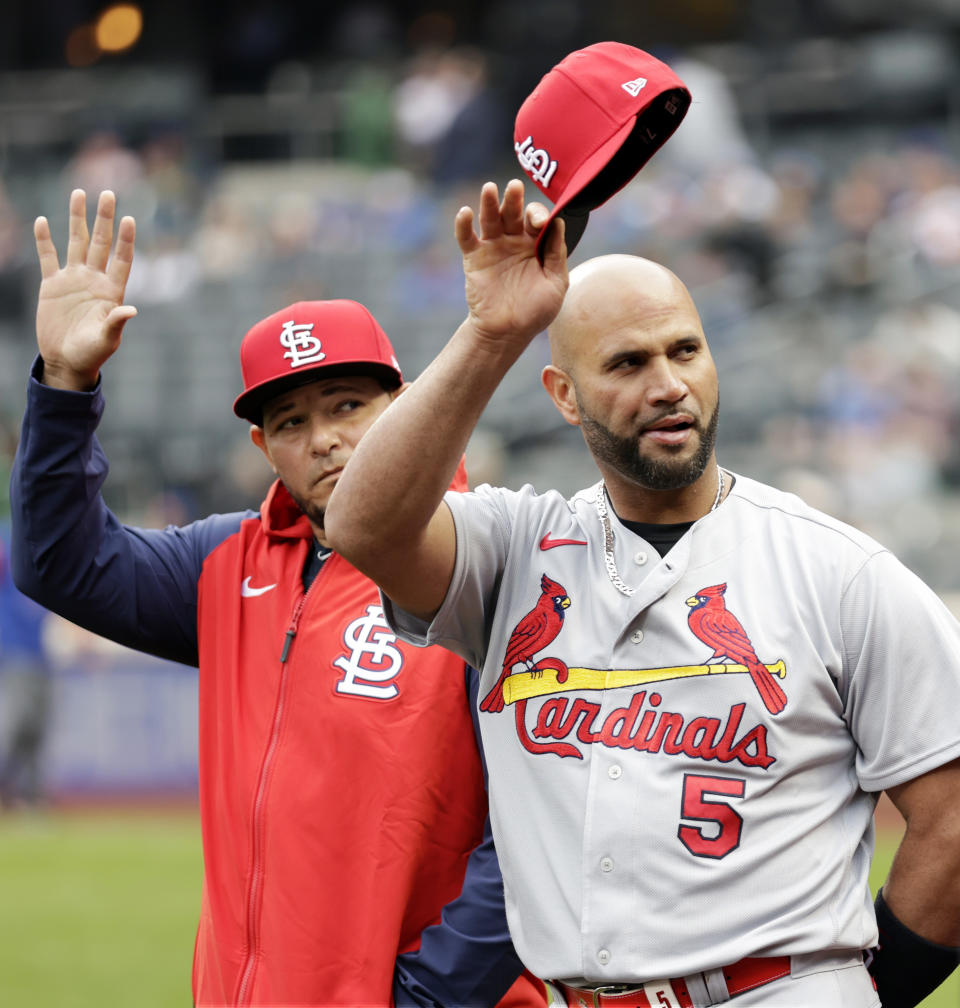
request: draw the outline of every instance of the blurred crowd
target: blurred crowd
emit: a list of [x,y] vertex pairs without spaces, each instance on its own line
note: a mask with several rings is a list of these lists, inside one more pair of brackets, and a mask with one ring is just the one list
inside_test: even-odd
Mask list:
[[[574,261],[609,251],[634,252],[660,260],[675,270],[694,292],[725,381],[720,458],[731,468],[804,493],[811,501],[876,534],[945,591],[960,587],[945,548],[960,538],[958,423],[960,416],[960,164],[948,123],[924,122],[889,129],[838,127],[785,131],[752,141],[724,76],[702,59],[679,55],[672,62],[696,98],[676,137],[630,185],[594,214]],[[173,494],[185,517],[215,507],[255,506],[267,480],[229,408],[238,383],[236,348],[244,329],[264,314],[297,298],[354,297],[367,303],[391,334],[410,378],[432,357],[463,312],[462,272],[451,232],[456,207],[475,200],[480,182],[520,174],[512,152],[512,121],[483,52],[450,46],[423,49],[393,73],[361,62],[339,74],[339,87],[322,98],[335,108],[329,157],[231,160],[216,156],[187,129],[165,124],[135,138],[109,127],[92,131],[62,161],[33,179],[0,175],[0,367],[7,411],[15,416],[32,347],[31,319],[37,279],[30,224],[34,213],[46,213],[63,241],[67,192],[76,186],[117,191],[121,210],[138,218],[137,254],[127,298],[142,309],[116,359],[117,391],[110,394],[104,428],[120,505],[141,514],[162,491]],[[527,479],[576,489],[578,447],[538,390],[541,343],[484,419],[485,458],[497,459],[488,476],[515,485]],[[273,97],[310,88],[290,67],[271,81]]]
[[[458,323],[464,310],[462,269],[451,229],[457,207],[475,201],[480,183],[520,175],[512,144],[512,110],[497,82],[504,70],[475,48],[430,44],[401,64],[357,60],[318,81],[303,65],[283,66],[273,74],[255,106],[268,128],[275,118],[274,150],[260,135],[254,158],[196,128],[197,116],[125,127],[105,114],[69,148],[0,162],[0,425],[5,433],[0,469],[0,526],[5,515],[6,473],[35,344],[32,323],[38,281],[31,225],[36,214],[48,215],[61,253],[65,247],[67,194],[73,188],[117,191],[121,211],[137,218],[137,250],[127,298],[140,309],[104,379],[108,406],[100,434],[111,463],[109,504],[135,525],[181,524],[208,512],[258,506],[271,476],[229,407],[240,385],[237,349],[246,327],[280,306],[302,298],[352,297],[367,304],[392,336],[408,378],[415,378]],[[728,79],[709,60],[678,54],[669,60],[695,95],[690,114],[670,142],[626,188],[594,213],[573,261],[612,251],[642,254],[671,266],[693,291],[723,378],[719,456],[726,468],[779,485],[877,536],[951,601],[960,597],[960,172],[956,124],[928,118],[905,124],[833,122],[750,135]],[[26,642],[0,627],[0,801],[10,805],[45,801],[44,751],[54,787],[193,787],[192,683],[170,668],[131,676],[131,656],[52,618]],[[594,479],[578,436],[549,406],[538,379],[549,350],[541,337],[517,365],[489,407],[467,455],[472,480],[576,489]],[[147,757],[120,780],[113,752],[92,748],[77,710],[115,727],[98,738],[155,739]],[[295,127],[304,108],[323,111],[324,137],[313,122]],[[11,602],[3,611],[25,629]]]

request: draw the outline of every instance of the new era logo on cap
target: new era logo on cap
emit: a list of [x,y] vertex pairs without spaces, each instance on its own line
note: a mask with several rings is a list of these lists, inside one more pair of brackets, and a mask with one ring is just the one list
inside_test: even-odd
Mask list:
[[647,84],[647,79],[643,77],[638,78],[624,83],[620,86],[635,98]]
[[617,42],[601,42],[568,55],[543,77],[518,111],[514,132],[515,150],[522,168],[554,206],[540,241],[546,235],[551,221],[558,216],[564,217],[567,251],[572,251],[585,230],[590,211],[600,206],[627,184],[674,132],[686,113],[691,100],[689,90],[667,65],[642,50]]
[[358,302],[346,300],[296,302],[258,322],[245,336],[241,346],[241,367],[245,389],[234,403],[234,412],[241,417],[259,425],[263,402],[291,386],[340,374],[366,374],[379,378],[386,387],[394,388],[402,383],[402,374],[390,341],[370,312]]

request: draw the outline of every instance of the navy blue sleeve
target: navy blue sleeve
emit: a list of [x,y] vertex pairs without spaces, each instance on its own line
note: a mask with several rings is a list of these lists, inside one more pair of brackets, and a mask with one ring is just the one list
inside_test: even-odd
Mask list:
[[[419,951],[398,956],[394,987],[396,1008],[485,1008],[496,1004],[524,969],[516,954],[507,928],[502,880],[488,818],[485,825],[483,842],[470,854],[461,895],[443,909],[441,923],[424,930]],[[470,706],[482,758],[477,719],[479,673],[467,665],[467,685]]]
[[100,493],[109,468],[95,434],[104,406],[100,385],[91,393],[66,391],[48,387],[37,380],[38,361],[29,382],[26,408],[10,482],[12,572],[17,588],[40,604],[91,631],[129,647],[189,665],[197,665],[197,584],[205,557],[254,512],[211,516],[179,529],[145,530],[123,525],[107,507]]

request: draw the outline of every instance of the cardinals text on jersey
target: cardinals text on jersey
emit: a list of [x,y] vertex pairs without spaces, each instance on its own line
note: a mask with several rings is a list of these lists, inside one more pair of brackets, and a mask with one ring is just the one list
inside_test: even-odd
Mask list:
[[[626,688],[707,675],[747,675],[770,714],[780,714],[788,702],[779,680],[787,676],[783,660],[767,665],[760,660],[739,620],[725,606],[726,583],[707,587],[686,600],[690,630],[713,650],[706,663],[642,669],[595,669],[570,666],[557,657],[533,658],[558,638],[571,600],[564,587],[544,573],[541,579],[541,594],[534,607],[519,622],[508,639],[500,678],[481,703],[481,710],[492,713],[514,704],[518,737],[528,752],[583,759],[582,744],[602,744],[610,747],[766,768],[776,761],[768,750],[766,725],[743,725],[746,703],[733,704],[723,717],[698,716],[687,720],[681,713],[661,709],[663,694],[646,688],[635,692],[629,702],[600,720],[601,705],[579,696],[567,697],[570,692]],[[549,697],[535,710],[530,724],[527,702],[541,696]]]

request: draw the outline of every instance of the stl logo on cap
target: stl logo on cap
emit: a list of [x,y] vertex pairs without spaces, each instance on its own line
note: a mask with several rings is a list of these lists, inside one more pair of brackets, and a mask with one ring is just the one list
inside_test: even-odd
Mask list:
[[321,348],[321,341],[311,334],[315,324],[311,323],[296,324],[292,319],[284,323],[279,339],[282,345],[288,348],[282,357],[290,359],[292,368],[320,362],[326,357]]
[[535,147],[532,136],[528,136],[522,143],[515,143],[515,149],[519,161],[524,170],[528,172],[533,180],[542,183],[543,188],[548,188],[557,167],[557,162],[551,159],[549,154],[545,149]]
[[337,374],[374,375],[388,389],[401,386],[403,378],[389,339],[374,317],[364,305],[346,298],[320,301],[300,301],[279,310],[256,323],[244,336],[240,351],[243,390],[234,402],[234,413],[257,425],[261,424],[263,403],[287,388]]

